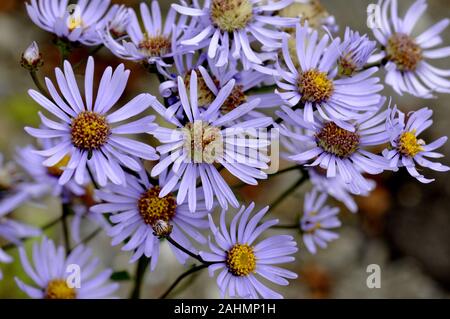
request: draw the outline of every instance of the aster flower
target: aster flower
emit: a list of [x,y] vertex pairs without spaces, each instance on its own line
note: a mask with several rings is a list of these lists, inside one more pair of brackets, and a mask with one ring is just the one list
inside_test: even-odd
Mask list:
[[[433,111],[427,108],[423,108],[419,110],[406,115],[402,112],[394,108],[392,112],[390,121],[392,134],[391,143],[392,150],[386,150],[382,153],[390,162],[391,167],[395,169],[399,167],[405,167],[410,175],[414,177],[422,183],[430,183],[435,179],[427,179],[417,170],[416,165],[432,169],[436,171],[443,172],[450,170],[450,167],[429,160],[426,158],[441,158],[443,155],[434,151],[443,145],[448,139],[446,136],[442,137],[431,143],[427,144],[424,140],[418,137],[421,133],[432,125],[433,121],[431,119]],[[396,128],[396,123],[400,124],[400,128]]]
[[322,118],[339,123],[348,119],[355,119],[361,116],[362,112],[366,113],[377,111],[382,97],[377,92],[383,89],[378,78],[371,76],[379,69],[374,67],[347,78],[337,78],[338,72],[338,60],[340,56],[340,39],[336,38],[329,44],[329,36],[325,35],[318,42],[318,32],[309,30],[308,25],[302,26],[298,25],[296,33],[296,52],[300,67],[296,68],[290,55],[287,39],[285,37],[282,49],[284,64],[288,67],[284,70],[278,62],[276,66],[280,79],[277,83],[280,90],[276,91],[288,105],[295,106],[300,103],[305,106],[303,114],[306,121],[314,121],[314,110],[317,110]]
[[[201,54],[194,63],[193,54],[186,54],[184,59],[181,55],[175,58],[175,64],[177,68],[177,73],[160,85],[160,92],[163,96],[168,97],[178,92],[178,84],[177,75],[183,76],[185,85],[189,87],[190,76],[192,71],[196,71],[198,83],[197,88],[198,106],[205,109],[212,103],[220,90],[232,79],[236,81],[231,93],[221,106],[220,111],[222,114],[226,114],[244,103],[259,99],[260,101],[256,108],[245,115],[242,119],[249,119],[266,116],[257,109],[273,108],[283,104],[281,99],[276,93],[265,93],[249,94],[252,89],[259,87],[274,80],[272,76],[252,70],[246,70],[239,71],[237,61],[232,59],[228,64],[223,67],[217,67],[211,59],[207,58],[205,54]],[[181,108],[181,101],[178,99],[170,105],[170,114],[174,113],[177,114]],[[209,72],[203,66],[206,62],[209,67]]]
[[345,33],[343,41],[340,47],[340,57],[338,62],[339,72],[340,75],[351,76],[355,74],[355,72],[360,72],[366,64],[374,52],[376,47],[376,42],[368,39],[367,35],[361,36],[358,32],[354,31],[347,27]]
[[48,158],[42,163],[46,166],[51,167],[58,163],[66,157],[69,159],[58,182],[63,185],[70,181],[73,176],[77,184],[84,185],[87,180],[86,167],[95,172],[94,176],[97,182],[103,187],[109,179],[116,184],[122,184],[125,180],[125,174],[120,164],[132,170],[137,171],[141,169],[141,165],[134,157],[155,161],[158,157],[154,149],[150,146],[121,135],[149,132],[153,130],[156,125],[152,123],[154,116],[147,116],[140,119],[113,127],[113,125],[136,116],[149,107],[156,99],[149,94],[140,94],[122,107],[109,114],[110,110],[117,102],[124,91],[130,71],[124,69],[123,63],[113,71],[111,67],[107,68],[103,74],[95,101],[93,99],[94,59],[89,57],[85,73],[85,101],[81,97],[71,65],[68,61],[64,61],[64,73],[60,68],[55,69],[56,78],[64,99],[59,95],[50,79],[46,78],[46,84],[53,101],[48,99],[37,91],[29,90],[30,96],[39,104],[59,119],[59,123],[50,119],[40,112],[43,128],[24,128],[30,135],[43,140],[56,140],[55,146],[35,153]]
[[[34,299],[96,299],[111,298],[113,293],[118,289],[119,285],[116,283],[110,283],[109,279],[112,273],[112,269],[107,269],[95,275],[95,271],[99,262],[98,258],[91,258],[92,253],[91,250],[81,245],[77,247],[66,257],[64,248],[61,246],[56,247],[53,242],[45,237],[40,244],[34,242],[33,249],[33,259],[31,264],[23,247],[18,248],[22,265],[25,271],[35,284],[34,286],[27,285],[18,278],[15,278],[18,287],[30,297]],[[78,266],[80,270],[79,274],[80,278],[79,286],[76,285],[76,281],[70,277],[75,275],[73,266]]]
[[340,236],[334,232],[329,230],[342,226],[338,218],[339,208],[335,207],[324,206],[327,198],[327,195],[323,193],[319,195],[318,191],[315,189],[305,195],[304,212],[300,222],[300,227],[303,233],[303,242],[309,251],[314,254],[317,252],[316,246],[325,249],[328,243],[335,240]]
[[129,22],[125,30],[127,34],[123,37],[117,38],[115,34],[108,28],[102,35],[105,46],[109,48],[113,54],[121,58],[134,61],[141,61],[150,64],[155,64],[159,72],[165,74],[163,67],[170,66],[163,60],[173,56],[176,50],[178,31],[184,23],[185,19],[181,19],[176,25],[176,13],[172,8],[169,11],[163,27],[162,22],[161,11],[157,0],[152,0],[151,9],[143,1],[140,5],[140,11],[144,29],[142,29],[137,16],[133,9],[128,9],[128,16]]
[[34,23],[42,29],[55,34],[58,38],[63,38],[71,42],[79,42],[85,45],[91,46],[101,44],[101,39],[97,32],[97,28],[106,23],[114,14],[117,9],[116,5],[108,11],[110,0],[79,1],[75,4],[69,5],[69,0],[31,0],[31,2],[26,4],[26,8],[29,16]]
[[385,67],[386,71],[386,83],[392,86],[397,93],[401,95],[405,92],[421,98],[433,98],[433,92],[450,93],[450,82],[447,78],[450,74],[449,70],[440,69],[429,64],[428,60],[440,59],[450,56],[450,47],[437,48],[443,41],[440,33],[450,24],[450,19],[443,19],[429,28],[418,36],[413,36],[413,31],[419,19],[425,13],[427,6],[426,0],[417,0],[408,10],[403,19],[398,16],[397,0],[379,0],[378,4],[381,8],[381,23],[380,28],[373,28],[374,35],[383,47],[383,51],[377,56],[381,59],[385,59],[387,63]]
[[105,19],[105,26],[98,26],[98,31],[101,37],[101,33],[106,31],[105,28],[107,29],[114,38],[118,38],[122,37],[126,35],[126,28],[128,27],[130,20],[130,11],[133,10],[123,5],[115,5],[111,7],[108,19]]
[[274,12],[284,8],[293,2],[293,0],[281,0],[277,2],[269,2],[258,0],[207,0],[202,9],[196,0],[191,6],[172,4],[173,8],[182,15],[193,17],[194,26],[189,26],[189,30],[192,34],[192,38],[181,41],[181,45],[198,49],[207,47],[208,55],[211,59],[215,59],[217,66],[223,66],[228,62],[230,54],[236,59],[240,59],[247,70],[252,64],[262,64],[262,60],[251,47],[252,42],[257,42],[262,45],[264,51],[272,51],[281,47],[281,40],[285,33],[269,26],[277,28],[286,27],[293,27],[298,20],[293,18],[287,18],[270,15]]
[[361,173],[378,174],[390,168],[386,159],[367,150],[368,147],[382,145],[389,141],[390,134],[387,130],[386,122],[388,110],[375,114],[369,114],[357,120],[345,123],[346,128],[342,128],[332,121],[326,121],[319,117],[315,118],[314,123],[304,121],[303,110],[294,110],[282,105],[283,112],[277,113],[287,124],[297,126],[305,130],[302,132],[290,131],[286,125],[280,125],[280,134],[305,143],[305,148],[288,158],[293,161],[310,166],[318,166],[326,171],[326,177],[331,178],[339,175],[347,185],[351,186],[352,193],[358,194],[372,190],[372,184],[363,177]]
[[[165,175],[161,176],[158,185],[154,185],[150,182],[146,172],[142,170],[139,174],[139,178],[127,174],[127,186],[118,186],[111,184],[95,194],[105,202],[91,207],[92,213],[114,213],[109,217],[114,226],[107,233],[113,238],[112,245],[121,244],[126,238],[130,238],[126,245],[121,248],[125,251],[135,251],[129,262],[134,262],[144,255],[152,259],[150,266],[152,272],[156,267],[159,255],[161,241],[159,237],[169,234],[178,243],[192,252],[197,252],[191,242],[191,238],[201,244],[206,243],[206,238],[198,231],[209,227],[206,218],[207,212],[201,190],[197,190],[197,204],[195,213],[190,212],[187,204],[177,205],[174,194],[170,193],[161,198],[160,194],[161,190],[168,181]],[[185,263],[189,256],[171,244],[169,244],[174,254],[181,263]]]
[[203,189],[207,209],[211,209],[213,205],[213,198],[216,197],[220,205],[225,209],[229,203],[236,208],[239,204],[231,189],[220,174],[215,164],[220,164],[233,175],[247,184],[257,185],[257,179],[264,179],[268,176],[260,170],[268,168],[267,163],[269,159],[265,148],[270,144],[266,137],[258,137],[258,129],[264,129],[272,123],[272,119],[268,117],[263,117],[233,124],[233,121],[243,116],[256,107],[261,100],[256,99],[238,106],[226,115],[222,115],[220,109],[232,91],[235,86],[235,79],[230,80],[220,91],[206,110],[199,108],[197,72],[191,72],[188,91],[182,77],[178,77],[178,88],[181,104],[185,115],[182,121],[168,114],[164,105],[154,106],[155,110],[169,122],[176,125],[176,129],[159,127],[152,134],[163,144],[157,148],[160,153],[167,156],[152,169],[151,176],[157,176],[168,169],[172,172],[166,185],[161,189],[160,198],[166,195],[178,185],[177,203],[181,204],[188,200],[190,211],[194,212],[196,208],[196,190],[195,183],[199,177]]
[[256,298],[282,298],[281,295],[263,284],[258,277],[262,278],[279,285],[288,285],[287,279],[294,279],[298,276],[292,272],[277,266],[278,264],[291,262],[295,260],[291,255],[297,252],[297,245],[292,236],[286,235],[271,236],[255,244],[256,240],[261,234],[272,226],[278,223],[278,220],[269,220],[258,225],[270,207],[263,208],[250,219],[250,215],[255,206],[252,202],[246,209],[243,205],[234,217],[228,230],[225,222],[226,210],[222,211],[220,218],[220,228],[216,227],[210,214],[210,227],[215,243],[210,240],[209,244],[210,252],[203,251],[199,253],[205,261],[212,262],[208,269],[211,277],[218,270],[217,284],[224,298],[227,294],[231,297]]

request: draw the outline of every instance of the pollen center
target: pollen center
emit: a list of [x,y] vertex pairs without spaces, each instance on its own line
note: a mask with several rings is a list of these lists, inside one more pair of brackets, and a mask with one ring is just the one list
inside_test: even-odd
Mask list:
[[236,30],[243,29],[249,24],[253,17],[253,8],[252,4],[250,0],[212,0],[210,12],[210,16],[213,24],[223,31],[228,32],[232,32]]
[[397,67],[400,71],[414,71],[423,57],[421,47],[415,42],[413,38],[405,34],[397,33],[389,38],[386,48],[387,55],[387,59],[395,63]]
[[105,117],[94,112],[89,111],[85,111],[78,114],[78,116],[72,120],[71,127],[71,137],[73,145],[82,150],[87,150],[89,151],[101,148],[107,141],[111,132],[109,125],[107,122]]
[[81,16],[76,16],[72,15],[68,17],[67,22],[67,26],[70,32],[78,28],[82,28],[84,25],[83,21],[81,18]]
[[299,92],[301,93],[303,102],[313,102],[317,103],[321,102],[326,101],[332,96],[334,90],[334,86],[332,81],[328,79],[327,74],[316,69],[312,69],[305,72],[300,73],[298,80],[298,84]]
[[317,145],[326,151],[340,157],[348,157],[354,153],[358,149],[359,143],[359,135],[354,132],[348,131],[338,126],[333,122],[327,122],[324,126],[319,133],[316,134],[316,141]]
[[172,45],[170,39],[162,35],[152,36],[145,35],[144,40],[139,44],[139,48],[142,52],[148,56],[153,57],[161,57],[171,52],[171,47]]
[[222,114],[226,114],[241,105],[247,102],[247,97],[244,92],[243,90],[243,86],[241,85],[235,85],[232,91],[228,97],[224,102],[220,109]]
[[195,163],[213,163],[223,152],[222,134],[219,128],[213,126],[209,126],[206,122],[200,121],[196,121],[192,123],[188,123],[184,128],[185,140],[184,146],[188,154],[188,158]]
[[139,212],[143,219],[145,223],[153,227],[160,221],[168,222],[172,220],[175,215],[176,207],[176,201],[174,197],[170,194],[165,196],[161,198],[159,196],[160,190],[160,186],[154,186],[143,193],[138,201],[138,208]]
[[229,270],[233,275],[238,276],[246,276],[255,271],[256,267],[256,258],[252,247],[246,244],[235,244],[227,253],[226,264]]
[[398,144],[398,151],[402,154],[406,156],[413,157],[419,153],[419,152],[424,151],[424,150],[423,146],[426,145],[424,141],[420,139],[418,140],[415,134],[417,130],[414,130],[410,132],[405,132],[400,136]]
[[50,167],[47,167],[47,171],[49,175],[57,177],[60,177],[63,173],[63,169],[66,167],[70,160],[70,156],[69,155],[65,155],[59,162],[54,165]]
[[76,291],[75,289],[68,286],[66,280],[58,279],[54,279],[49,282],[45,291],[45,299],[75,299],[76,297]]

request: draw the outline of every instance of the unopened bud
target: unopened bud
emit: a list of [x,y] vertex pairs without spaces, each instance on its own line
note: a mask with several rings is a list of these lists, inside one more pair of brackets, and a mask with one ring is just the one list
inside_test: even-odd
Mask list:
[[166,237],[171,234],[173,227],[174,226],[165,221],[160,219],[161,220],[157,220],[152,226],[152,227],[154,231],[154,235],[155,235],[161,238],[162,237]]
[[21,62],[22,67],[23,67],[29,70],[35,70],[43,65],[43,60],[37,44],[34,40],[30,46],[26,49],[22,55]]

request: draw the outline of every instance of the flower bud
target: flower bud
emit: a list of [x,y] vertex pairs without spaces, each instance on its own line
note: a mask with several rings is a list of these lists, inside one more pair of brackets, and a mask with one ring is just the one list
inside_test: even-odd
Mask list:
[[21,62],[22,67],[23,67],[29,70],[35,70],[43,65],[43,60],[37,44],[34,40],[29,47],[24,51],[22,55]]
[[161,219],[159,220],[157,220],[152,226],[152,227],[154,231],[154,235],[155,235],[161,238],[161,237],[165,237],[171,234],[173,227],[173,225]]

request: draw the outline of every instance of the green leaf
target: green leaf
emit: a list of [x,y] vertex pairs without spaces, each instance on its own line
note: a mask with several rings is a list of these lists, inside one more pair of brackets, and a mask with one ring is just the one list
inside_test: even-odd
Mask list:
[[116,271],[118,272],[114,272],[111,276],[110,279],[116,281],[123,281],[130,280],[131,278],[130,273],[129,275],[128,271]]

